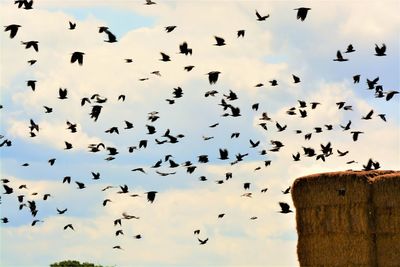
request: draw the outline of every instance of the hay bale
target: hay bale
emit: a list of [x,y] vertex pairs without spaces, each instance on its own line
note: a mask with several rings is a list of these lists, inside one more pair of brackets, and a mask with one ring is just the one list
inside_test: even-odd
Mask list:
[[372,180],[373,207],[375,216],[376,250],[378,266],[400,266],[400,188],[400,172],[378,176]]
[[393,173],[393,171],[345,171],[310,175],[296,179],[292,187],[292,196],[294,205],[296,209],[296,215],[298,238],[297,252],[299,261],[301,266],[377,266],[375,239],[373,235],[375,224],[373,217],[373,203],[371,182],[373,178],[381,175]]

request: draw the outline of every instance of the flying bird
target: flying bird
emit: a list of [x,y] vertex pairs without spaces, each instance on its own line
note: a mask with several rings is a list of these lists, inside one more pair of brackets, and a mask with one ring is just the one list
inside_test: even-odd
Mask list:
[[340,50],[338,50],[336,55],[336,59],[333,59],[333,61],[343,62],[344,61],[348,61],[348,59],[343,58],[342,54],[341,54]]
[[160,52],[160,53],[162,57],[160,60],[161,61],[168,62],[166,61],[171,61],[170,58],[170,56],[162,52]]
[[154,199],[155,201],[156,194],[159,192],[155,191],[150,191],[145,194],[147,194],[147,198],[148,202],[153,203]]
[[381,45],[383,46],[379,47],[376,43],[375,46],[375,52],[376,52],[375,56],[386,56],[385,51],[386,53],[386,45],[384,44]]
[[209,82],[211,84],[215,84],[217,82],[219,75],[222,72],[216,71],[212,71],[207,73]]
[[11,39],[15,37],[18,31],[18,30],[21,26],[22,25],[15,24],[11,24],[7,26],[3,26],[5,27],[5,32],[10,31],[10,35],[9,35]]
[[349,44],[345,52],[343,53],[349,53],[357,51],[355,50],[354,49],[354,48],[352,44]]
[[279,202],[279,204],[281,209],[282,210],[278,212],[285,214],[288,213],[289,213],[294,211],[290,210],[290,206],[286,203],[283,202]]
[[206,244],[209,239],[207,238],[203,240],[202,240],[198,238],[199,244],[202,245]]
[[20,42],[24,45],[25,45],[25,49],[28,49],[32,47],[37,53],[39,51],[38,44],[40,42],[36,41],[33,41],[23,42],[24,41]]
[[226,45],[226,44],[224,39],[220,37],[214,36],[215,40],[216,40],[216,44],[213,45],[217,46],[222,46]]
[[268,14],[264,16],[261,16],[257,10],[255,10],[255,13],[257,17],[258,22],[259,21],[264,21],[268,18],[269,18],[270,15]]
[[165,29],[166,32],[169,33],[173,31],[177,26],[166,26]]
[[293,10],[297,10],[297,19],[303,21],[304,21],[306,17],[309,10],[311,10],[311,8],[301,7],[299,8],[297,8]]
[[245,33],[245,30],[238,30],[237,33],[237,38],[242,37],[244,37]]
[[69,22],[69,30],[74,30],[76,27],[76,23],[74,23],[70,21]]
[[86,53],[80,52],[73,52],[73,54],[72,54],[70,62],[73,63],[77,61],[79,65],[83,65],[83,55]]

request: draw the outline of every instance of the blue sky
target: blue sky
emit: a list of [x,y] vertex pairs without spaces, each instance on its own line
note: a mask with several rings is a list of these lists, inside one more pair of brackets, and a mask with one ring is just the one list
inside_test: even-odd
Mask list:
[[[16,193],[2,196],[1,217],[9,218],[9,223],[1,225],[1,266],[44,266],[67,258],[116,266],[131,266],[133,259],[139,266],[233,266],[297,266],[295,214],[280,215],[278,201],[288,202],[293,208],[290,195],[280,193],[298,177],[312,173],[362,168],[369,158],[380,161],[382,169],[397,169],[400,162],[400,125],[399,96],[395,95],[391,101],[375,98],[372,90],[366,90],[366,80],[379,76],[384,91],[399,90],[399,19],[396,11],[399,3],[387,1],[383,3],[339,2],[307,3],[312,9],[304,22],[296,20],[296,4],[288,2],[167,2],[147,7],[141,2],[112,1],[63,3],[35,1],[33,10],[21,10],[11,3],[1,2],[1,25],[16,23],[23,25],[13,40],[6,31],[1,34],[1,119],[0,134],[13,142],[12,147],[1,147],[1,177],[9,180]],[[335,153],[326,162],[302,156],[299,162],[293,162],[292,155],[301,151],[304,145],[317,149],[331,141]],[[170,153],[178,164],[189,160],[198,168],[190,175],[184,167],[170,168],[165,161],[159,171],[177,173],[166,177],[159,176],[151,166]],[[89,119],[90,105],[80,107],[80,100],[96,93],[107,98],[98,122]],[[37,202],[39,211],[36,218],[45,221],[33,227],[28,209],[18,210],[17,194]],[[237,94],[239,99],[228,102],[241,110],[241,117],[221,116],[224,112],[219,104],[230,89]],[[298,107],[298,100],[322,102],[314,111],[307,106],[308,118],[285,114],[290,107]],[[111,161],[105,161],[107,152],[89,153],[87,145],[99,142],[118,148],[119,154]],[[184,134],[179,143],[158,145],[153,139],[164,140],[163,134],[168,128],[172,135]],[[344,51],[351,42],[357,51],[346,55],[348,62],[333,62],[337,50]],[[352,129],[366,132],[354,143],[349,133],[339,127],[352,120]],[[139,216],[139,220],[123,220],[123,227],[114,227],[112,222],[124,212]],[[107,26],[117,37],[118,43],[107,43],[105,34],[98,33],[98,26]],[[165,101],[179,85],[185,94],[171,106]],[[39,40],[39,53],[24,49],[20,41]],[[70,64],[70,57],[73,51],[85,52],[83,65]],[[388,46],[387,57],[374,57],[374,45],[384,43]],[[193,50],[193,56],[178,55],[178,46],[185,40]],[[128,153],[128,146],[136,146],[143,138],[149,141],[148,148]],[[211,71],[221,71],[217,84],[210,85],[205,74]],[[34,138],[29,137],[29,119],[39,124],[40,130]],[[272,118],[265,131],[258,126],[263,111]],[[271,140],[280,140],[286,145],[278,152],[271,152]],[[209,242],[201,247],[193,233],[196,228],[201,230],[200,239],[209,238]],[[353,106],[353,111],[338,110],[336,104],[339,100]],[[250,154],[239,164],[230,165],[237,153]],[[153,123],[147,120],[148,112],[159,111],[160,119]],[[159,191],[153,204],[145,200],[147,191]],[[334,130],[315,134],[314,127],[323,127],[332,123]],[[59,87],[68,89],[68,100],[57,99]],[[214,36],[225,37],[227,46],[215,47]],[[229,160],[219,160],[219,148],[229,149]],[[117,193],[124,183],[137,197]],[[256,21],[255,10],[271,16],[264,22]],[[33,93],[26,85],[26,80],[37,79],[37,89]],[[68,133],[66,120],[77,124],[78,133]],[[160,62],[160,51],[171,55],[171,62]],[[153,135],[147,134],[146,124],[154,125],[158,131]],[[120,135],[104,133],[114,125],[120,129]],[[199,155],[209,155],[208,164],[196,162]],[[374,112],[372,121],[361,120],[372,108]],[[205,98],[204,92],[217,89],[217,96]],[[245,38],[236,38],[236,30],[246,29]],[[350,151],[348,156],[339,158],[336,149]],[[78,23],[75,31],[68,30],[68,20]],[[72,222],[76,231],[64,231],[63,226]],[[226,172],[233,172],[233,178],[221,184]],[[172,33],[165,33],[164,26],[178,25]],[[64,150],[64,140],[73,143],[73,150]],[[61,184],[64,176],[72,176],[72,184]],[[84,182],[87,188],[78,191],[75,181]],[[360,84],[354,84],[352,78],[356,73],[361,75]],[[132,122],[135,128],[126,131],[124,120]],[[250,148],[249,139],[261,142],[257,148]],[[288,128],[282,132],[277,132],[276,121]],[[90,172],[101,172],[100,180],[93,180]],[[190,73],[182,70],[187,64],[196,66]],[[293,84],[292,73],[301,78],[301,83]],[[43,105],[53,107],[53,113],[45,114]],[[65,215],[58,215],[56,209],[69,208]],[[146,174],[130,171],[139,167],[145,168]],[[124,236],[114,236],[117,229],[124,229]],[[26,61],[33,58],[39,61],[30,67]],[[313,133],[310,141],[303,140],[305,133]],[[242,189],[245,182],[252,183],[249,191]],[[125,249],[117,252],[111,248],[118,244]],[[386,113],[387,123],[375,115]],[[127,96],[124,102],[116,100],[121,93]],[[253,103],[260,103],[258,112],[251,109]],[[21,248],[32,253],[19,257]],[[274,78],[279,86],[272,87],[268,82]],[[47,201],[41,200],[45,193],[53,195]],[[139,241],[131,237],[140,233],[144,238]],[[230,137],[233,132],[241,132],[236,140]],[[112,200],[106,207],[101,206],[104,199]],[[133,58],[133,64],[124,63],[125,58]],[[17,189],[20,184],[26,184],[29,189]],[[53,167],[46,161],[57,158]],[[204,141],[202,136],[213,136],[212,140]],[[216,218],[219,213],[227,213],[223,219]],[[200,182],[199,176],[206,176],[208,181]],[[253,198],[242,197],[250,191]],[[271,160],[271,166],[265,167],[266,160]],[[267,193],[259,193],[262,188],[268,188]],[[150,73],[159,70],[161,77]],[[262,149],[267,150],[267,155],[259,154]],[[345,164],[351,160],[358,161],[352,165]],[[208,126],[218,122],[219,126],[212,128]],[[375,12],[386,15],[379,19]],[[105,191],[101,190],[107,186],[115,187]],[[300,128],[303,134],[294,134]]]

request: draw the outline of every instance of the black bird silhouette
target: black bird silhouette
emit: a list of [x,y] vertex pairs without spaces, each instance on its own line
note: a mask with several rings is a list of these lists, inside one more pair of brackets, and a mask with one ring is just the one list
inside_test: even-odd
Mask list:
[[286,203],[283,202],[279,202],[279,204],[281,209],[282,210],[278,212],[285,214],[288,213],[289,213],[294,211],[290,210],[290,206]]
[[170,58],[170,56],[162,52],[160,52],[160,53],[162,57],[160,60],[161,61],[168,62],[166,61],[171,61]]
[[145,5],[153,5],[157,3],[155,2],[154,2],[151,0],[146,0]]
[[349,152],[350,151],[345,151],[343,152],[339,150],[337,150],[338,156],[342,157],[343,156],[347,155]]
[[254,141],[250,139],[249,141],[251,145],[251,148],[253,148],[257,147],[260,143],[260,141],[258,141],[254,142]]
[[155,197],[158,192],[156,191],[150,191],[145,194],[147,194],[147,198],[148,202],[153,203],[153,202],[155,199]]
[[19,27],[21,27],[21,25],[15,24],[10,24],[12,25],[4,26],[5,28],[4,32],[5,31],[10,31],[10,37],[11,39],[15,37],[18,31]]
[[104,201],[103,199],[102,205],[105,206],[106,206],[108,202],[113,202],[109,199],[105,199]]
[[173,31],[177,26],[166,26],[165,29],[167,33],[169,33]]
[[10,220],[6,217],[2,217],[4,218],[1,218],[1,221],[4,223],[8,223],[9,221]]
[[130,171],[138,171],[143,173],[146,174],[145,170],[143,168],[139,167],[140,168],[135,168]]
[[359,83],[360,79],[360,75],[354,75],[353,78],[353,82],[355,83]]
[[356,50],[355,51],[352,44],[349,44],[345,52],[345,53],[349,53],[357,51]]
[[281,192],[284,194],[286,194],[290,193],[291,186],[288,187],[288,188]]
[[294,82],[295,83],[299,83],[300,82],[300,78],[296,76],[293,74],[292,75]]
[[298,8],[297,8],[293,10],[297,10],[297,19],[301,19],[299,20],[304,21],[306,17],[309,10],[311,10],[311,8],[302,7]]
[[372,119],[372,116],[374,112],[372,109],[367,115],[362,117],[361,119],[368,120]]
[[90,117],[94,119],[95,123],[96,122],[101,112],[102,108],[102,106],[98,105],[94,105],[93,107],[92,105],[92,110],[90,114]]
[[71,177],[70,176],[66,176],[64,177],[62,182],[65,183],[66,181],[69,185],[71,181]]
[[25,49],[29,49],[31,47],[37,52],[39,51],[38,44],[40,42],[36,41],[32,41],[24,42],[23,41],[21,42],[24,46],[25,44]]
[[33,0],[29,1],[25,0],[23,0],[24,9],[28,10],[33,9]]
[[343,130],[344,131],[351,129],[350,128],[351,123],[352,123],[350,119],[349,122],[344,126],[340,125],[340,126]]
[[217,46],[222,46],[226,45],[226,44],[224,39],[220,37],[214,36],[215,40],[216,40],[216,44],[213,45]]
[[116,193],[122,194],[129,193],[129,190],[127,185],[126,184],[122,186],[120,186],[121,191],[119,191]]
[[196,66],[190,65],[186,66],[185,65],[184,70],[186,70],[188,72],[189,72]]
[[82,189],[86,188],[85,184],[81,182],[76,181],[74,182],[78,185],[78,189]]
[[109,134],[115,133],[119,134],[119,132],[118,127],[111,127],[111,128],[106,130],[105,133],[111,133]]
[[207,72],[209,83],[211,84],[215,84],[217,82],[219,75],[222,72],[216,71],[212,71],[208,73]]
[[31,66],[37,62],[37,60],[28,60],[27,63],[31,65]]
[[42,222],[44,221],[38,220],[34,220],[31,224],[31,226],[35,226],[37,223]]
[[386,56],[385,51],[386,53],[386,44],[385,46],[384,42],[380,48],[376,43],[375,46],[375,52],[376,52],[375,56]]
[[72,230],[74,230],[74,228],[72,224],[68,224],[66,225],[65,225],[63,229],[66,230],[69,228]]
[[72,144],[66,141],[64,141],[65,145],[65,150],[73,149],[71,148],[73,147]]
[[51,166],[53,166],[56,160],[55,158],[51,158],[53,159],[49,159],[48,161]]
[[79,65],[83,65],[83,55],[86,53],[80,52],[73,52],[72,56],[71,57],[71,61],[69,62],[73,63],[77,61]]
[[32,91],[35,91],[36,87],[36,82],[38,81],[34,80],[28,80],[27,82],[27,86],[30,87],[31,87]]
[[108,28],[103,31],[107,34],[108,39],[106,40],[103,41],[106,42],[112,43],[117,42],[116,36],[108,30]]
[[140,140],[139,142],[139,146],[138,144],[139,149],[143,147],[144,148],[148,147],[147,146],[147,142],[149,141],[145,140]]
[[300,154],[298,151],[296,155],[293,155],[292,153],[293,160],[295,161],[299,161],[300,159]]
[[91,172],[92,176],[93,176],[92,179],[96,180],[100,179],[100,173],[99,172],[95,173],[96,172]]
[[261,16],[257,10],[255,10],[255,13],[257,17],[258,22],[259,21],[264,21],[268,18],[269,18],[270,15],[268,14],[264,16]]
[[390,91],[386,93],[386,101],[388,101],[392,99],[394,95],[400,93],[397,91]]
[[219,153],[220,155],[219,159],[224,160],[229,159],[228,154],[228,150],[226,149],[219,149]]
[[51,113],[53,110],[53,108],[45,106],[43,106],[45,109],[45,113]]
[[57,208],[57,211],[59,215],[61,215],[65,213],[68,209],[66,208],[62,210],[61,210]]
[[179,49],[180,51],[179,53],[187,55],[189,54],[192,55],[192,49],[190,48],[188,48],[188,46],[187,42],[183,42],[183,43],[179,45]]
[[276,126],[278,130],[278,132],[280,132],[284,131],[287,127],[287,125],[282,126],[277,122],[276,121]]
[[69,22],[69,30],[74,30],[76,27],[76,23],[74,23],[70,21]]
[[277,80],[274,79],[268,82],[272,83],[271,84],[271,86],[277,86],[278,84]]
[[386,122],[386,116],[385,118],[386,114],[378,114],[378,115],[382,120]]
[[199,244],[202,245],[206,244],[209,239],[207,238],[203,240],[202,240],[198,238]]
[[66,89],[59,88],[59,97],[57,98],[62,99],[67,99],[67,89],[65,88]]
[[340,61],[338,62],[348,61],[348,59],[343,58],[343,57],[340,51],[338,49],[336,56],[338,58],[332,60],[335,61]]
[[353,141],[357,141],[358,139],[359,134],[361,134],[365,132],[357,131],[353,131],[351,132],[353,140]]
[[247,182],[245,183],[244,184],[244,189],[246,190],[250,189],[250,184],[252,183]]
[[242,37],[244,37],[245,33],[245,30],[238,30],[237,33],[237,38]]
[[12,190],[14,189],[5,184],[3,184],[4,190],[5,188],[5,193],[3,194],[12,194],[14,190]]

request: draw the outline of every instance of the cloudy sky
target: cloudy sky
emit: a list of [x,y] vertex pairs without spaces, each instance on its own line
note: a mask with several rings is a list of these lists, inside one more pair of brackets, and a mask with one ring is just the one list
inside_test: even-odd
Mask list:
[[[15,192],[1,195],[1,218],[8,217],[9,223],[1,223],[1,266],[45,266],[53,262],[68,259],[120,266],[293,266],[297,266],[295,213],[281,214],[278,202],[287,202],[294,210],[290,195],[281,193],[298,177],[312,173],[362,168],[370,158],[380,163],[382,169],[398,169],[400,162],[400,118],[398,93],[389,101],[375,97],[375,90],[369,90],[366,81],[378,78],[384,92],[400,89],[399,1],[300,1],[171,1],[148,5],[138,1],[76,1],[35,0],[32,10],[20,9],[10,1],[1,0],[0,5],[0,25],[21,24],[16,36],[11,39],[8,32],[1,33],[1,141],[12,140],[12,146],[1,146],[1,176]],[[81,107],[81,99],[96,94],[107,100],[96,123],[89,115],[96,99]],[[333,154],[324,161],[304,155],[303,147],[313,147],[321,155],[320,144],[332,143]],[[107,150],[102,149],[97,153],[90,153],[87,145],[101,143],[119,149],[115,159],[106,162]],[[167,154],[179,165],[189,160],[197,168],[190,175],[183,165],[172,169],[164,159]],[[34,200],[39,211],[34,219],[27,207],[19,209],[18,195],[24,195],[23,203]],[[239,107],[241,116],[223,116],[222,99],[234,107]],[[168,128],[172,136],[185,135],[175,143],[157,144],[155,140],[169,140],[162,136]],[[116,43],[104,42],[108,35],[99,32],[99,26],[106,26],[118,38]],[[305,21],[297,20],[295,7],[311,7]],[[84,52],[83,66],[70,62],[72,52]],[[141,219],[122,220],[122,226],[114,226],[113,221],[121,217],[124,211]],[[173,88],[183,88],[183,96],[170,105],[165,99],[173,99]],[[39,41],[39,51],[24,48],[20,41]],[[386,57],[375,57],[375,45],[387,45]],[[179,45],[185,41],[193,51],[192,55],[179,54]],[[218,82],[210,85],[206,73],[219,70]],[[127,147],[138,146],[140,140],[148,140],[148,146],[129,153]],[[30,137],[30,119],[40,126],[35,137]],[[219,148],[229,149],[229,160],[219,160]],[[272,151],[271,139],[285,144],[277,153]],[[154,203],[146,201],[147,191],[158,191]],[[68,88],[68,99],[58,99],[59,88]],[[337,50],[341,50],[347,62],[334,62]],[[148,121],[148,112],[157,111],[160,118],[154,122]],[[214,36],[225,38],[226,46],[215,46]],[[67,121],[78,125],[76,134],[67,130]],[[262,15],[271,15],[264,21],[257,21],[255,9]],[[239,98],[231,101],[225,98],[231,89]],[[336,102],[345,102],[352,110],[338,109]],[[160,51],[171,56],[169,63],[161,61]],[[208,155],[209,163],[198,163],[199,155]],[[232,165],[239,153],[248,155],[242,161]],[[351,131],[362,131],[357,141],[353,142]],[[129,194],[117,194],[125,183],[129,188]],[[146,125],[155,126],[156,134],[148,134]],[[120,134],[104,132],[112,127],[118,127]],[[209,90],[219,91],[214,97],[203,96]],[[28,80],[36,80],[35,92],[27,84]],[[374,111],[370,120],[361,120],[370,110]],[[261,142],[257,148],[250,148],[250,140]],[[176,175],[160,176],[156,172],[176,172]],[[76,181],[85,183],[86,189],[77,189]],[[354,46],[355,52],[344,53],[349,44]],[[264,111],[272,121],[259,120]],[[71,184],[61,183],[65,176],[71,176]],[[353,121],[349,131],[342,130],[349,120]],[[307,117],[301,119],[299,109],[307,110]],[[125,129],[125,120],[133,123],[133,129]],[[278,133],[276,122],[288,128]],[[338,157],[337,150],[350,152],[344,157]],[[298,100],[306,101],[307,107],[300,109]],[[94,180],[91,172],[100,172],[100,179]],[[75,230],[62,230],[66,224],[72,224]],[[237,37],[237,30],[245,30],[245,37]],[[360,83],[353,83],[353,75],[360,75]],[[161,158],[162,167],[150,168]],[[302,82],[294,84],[292,75],[298,76]],[[66,151],[64,141],[71,143],[73,148]],[[294,161],[292,155],[301,153],[300,161]],[[69,30],[69,21],[76,23],[75,30]],[[165,26],[178,26],[168,34]],[[52,113],[45,113],[44,105],[53,108]],[[183,69],[188,65],[195,66],[189,73]],[[57,209],[68,209],[62,216],[57,213]],[[239,138],[230,138],[233,132],[240,132]],[[227,172],[232,172],[232,179],[224,180]],[[294,106],[296,115],[285,113]],[[32,67],[26,62],[33,59],[38,60]],[[377,115],[386,113],[386,123]],[[53,158],[57,159],[52,167],[47,161]],[[130,171],[142,167],[146,173]],[[197,238],[209,240],[201,246]],[[277,80],[278,86],[271,86],[270,80]],[[259,103],[258,111],[251,108],[254,103]],[[314,127],[322,127],[322,133],[316,133]],[[249,182],[251,187],[245,191],[243,184]],[[106,198],[111,200],[104,208],[102,204]],[[314,110],[310,102],[320,102]],[[34,227],[30,224],[36,219],[41,220]],[[120,95],[126,95],[125,101],[117,100]],[[259,126],[266,121],[267,131]],[[243,197],[243,193],[252,193],[252,197]],[[312,132],[310,141],[303,137]],[[124,235],[114,235],[122,228]],[[52,195],[44,201],[43,194]],[[143,239],[134,239],[139,233]],[[192,232],[200,229],[199,236]],[[158,70],[161,76],[151,73]],[[206,181],[198,180],[205,175]]]

